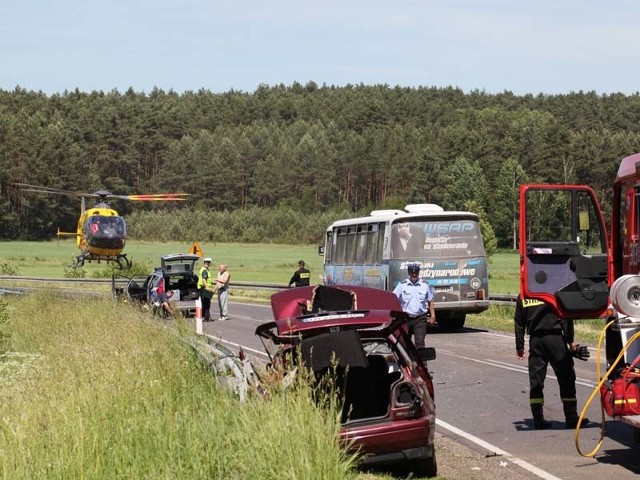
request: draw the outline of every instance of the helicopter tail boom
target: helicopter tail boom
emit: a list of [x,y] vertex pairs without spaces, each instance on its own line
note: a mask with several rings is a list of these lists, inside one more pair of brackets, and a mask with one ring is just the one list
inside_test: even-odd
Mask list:
[[60,231],[59,226],[56,235],[58,238],[63,237],[77,237],[82,235],[78,233],[67,232],[64,232]]

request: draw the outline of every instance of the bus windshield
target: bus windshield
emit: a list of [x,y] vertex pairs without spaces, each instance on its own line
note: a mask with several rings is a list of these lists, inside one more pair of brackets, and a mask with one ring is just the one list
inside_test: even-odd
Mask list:
[[457,220],[419,220],[403,221],[393,224],[391,230],[391,258],[412,260],[465,257],[470,256],[484,256],[484,248],[481,234],[477,221],[465,219]]

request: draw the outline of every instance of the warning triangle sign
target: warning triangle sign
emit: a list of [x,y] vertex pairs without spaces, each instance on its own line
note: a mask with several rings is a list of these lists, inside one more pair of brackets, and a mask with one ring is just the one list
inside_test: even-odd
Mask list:
[[201,257],[204,257],[204,254],[198,242],[196,240],[192,245],[189,250],[189,253],[197,255]]

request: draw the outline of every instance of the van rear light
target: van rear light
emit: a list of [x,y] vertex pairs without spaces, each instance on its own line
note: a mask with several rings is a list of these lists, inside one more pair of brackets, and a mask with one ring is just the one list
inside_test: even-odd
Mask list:
[[485,291],[484,289],[480,289],[476,291],[476,299],[480,300],[484,300],[485,298]]

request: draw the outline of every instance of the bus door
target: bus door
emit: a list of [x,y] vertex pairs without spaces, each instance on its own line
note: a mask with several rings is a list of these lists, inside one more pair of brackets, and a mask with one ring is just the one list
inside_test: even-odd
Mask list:
[[520,189],[520,292],[523,297],[541,300],[555,308],[559,316],[566,318],[591,318],[599,316],[607,309],[609,301],[609,271],[610,265],[604,219],[593,190],[585,186],[553,185],[522,185]]

